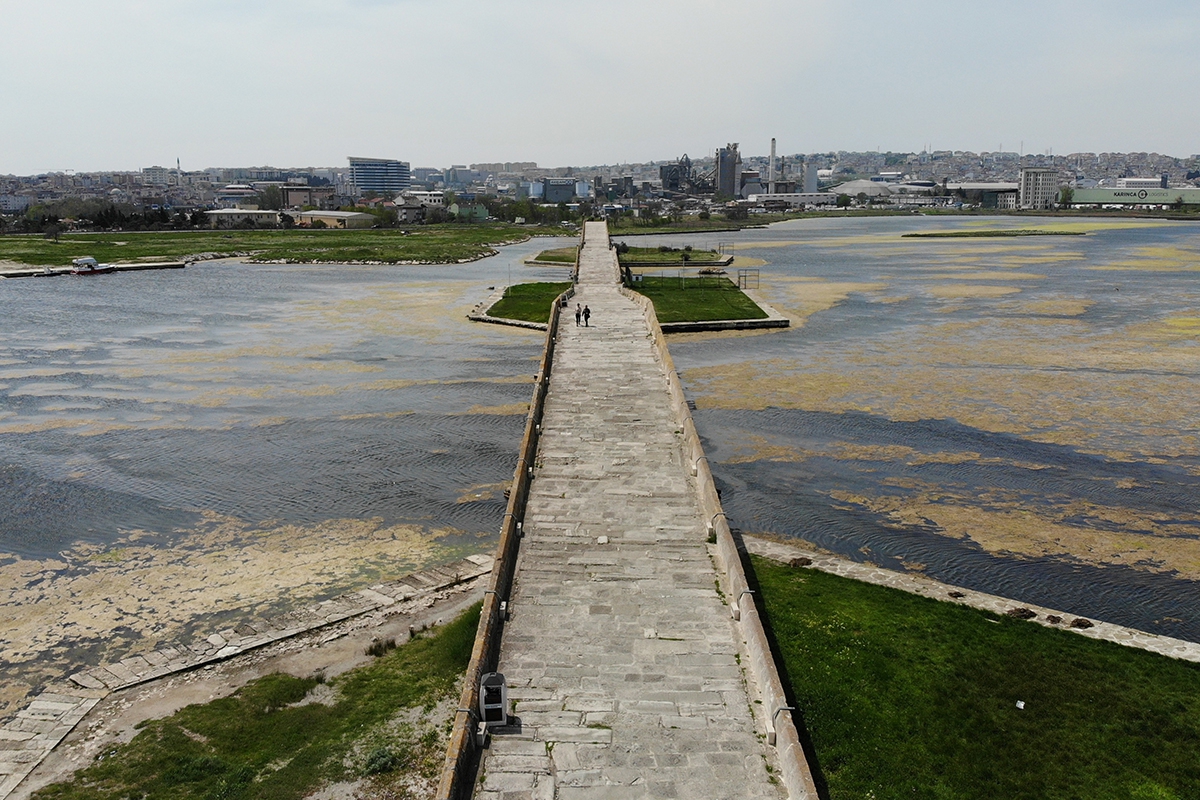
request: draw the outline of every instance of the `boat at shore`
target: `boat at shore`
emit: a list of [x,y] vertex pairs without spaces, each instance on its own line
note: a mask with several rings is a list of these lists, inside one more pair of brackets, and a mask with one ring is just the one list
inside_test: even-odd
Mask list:
[[105,274],[113,272],[115,268],[112,264],[101,264],[94,258],[90,256],[84,256],[72,260],[72,264],[71,273],[75,275],[86,275]]

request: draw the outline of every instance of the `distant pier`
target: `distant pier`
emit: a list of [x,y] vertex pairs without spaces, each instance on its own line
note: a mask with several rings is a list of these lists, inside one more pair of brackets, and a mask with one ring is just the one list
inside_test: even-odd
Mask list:
[[[31,266],[15,269],[0,270],[0,278],[49,277],[69,276],[73,275],[70,267],[35,267]],[[178,269],[184,269],[188,262],[180,261],[159,262],[115,264],[111,265],[114,272]]]

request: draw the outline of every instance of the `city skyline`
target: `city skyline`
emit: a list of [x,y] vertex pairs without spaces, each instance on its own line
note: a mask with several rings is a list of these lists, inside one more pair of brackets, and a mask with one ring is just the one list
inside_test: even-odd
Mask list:
[[1170,67],[1200,31],[1200,8],[1179,1],[1134,8],[1118,3],[1039,3],[1004,2],[977,9],[928,0],[902,4],[751,1],[732,11],[713,2],[566,4],[529,0],[499,6],[467,0],[437,4],[407,0],[348,0],[246,3],[219,0],[199,6],[120,0],[99,6],[76,0],[52,0],[39,4],[14,4],[4,12],[16,77],[0,84],[0,100],[10,124],[0,127],[0,174],[137,170],[154,164],[198,169],[222,165],[343,166],[349,153],[399,159],[420,167],[518,158],[544,165],[642,163],[681,155],[706,156],[726,141],[740,141],[746,154],[765,152],[773,135],[783,152],[967,150],[1025,152],[1156,152],[1182,159],[1199,152],[1200,109],[1188,101],[1200,88],[1200,75]]

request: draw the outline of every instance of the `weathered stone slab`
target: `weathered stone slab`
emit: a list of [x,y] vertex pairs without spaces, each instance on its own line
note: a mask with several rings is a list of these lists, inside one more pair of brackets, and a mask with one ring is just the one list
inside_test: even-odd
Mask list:
[[106,684],[96,678],[90,674],[85,672],[81,672],[70,675],[68,679],[82,687],[90,689],[103,689],[107,688]]

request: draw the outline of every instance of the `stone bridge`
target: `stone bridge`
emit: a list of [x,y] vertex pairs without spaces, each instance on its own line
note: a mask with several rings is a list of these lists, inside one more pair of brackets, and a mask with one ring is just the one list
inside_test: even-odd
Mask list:
[[[441,795],[492,800],[570,800],[588,798],[695,798],[816,797],[756,611],[652,307],[620,287],[617,261],[603,221],[586,223],[574,295],[549,328],[548,384],[536,394],[527,438],[536,437],[536,457],[518,469],[518,480],[527,479],[524,507],[510,506],[516,543],[497,568],[462,706],[478,706],[478,676],[495,670],[506,677],[511,715],[508,726],[494,729],[481,750],[474,732],[479,716],[460,710]],[[590,309],[588,324],[575,325],[576,305]]]

